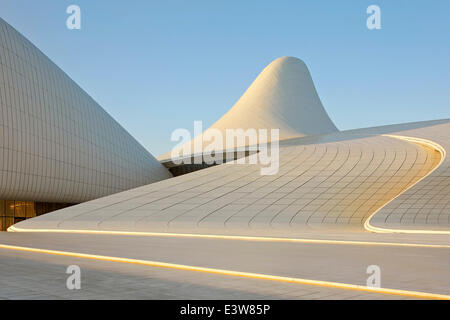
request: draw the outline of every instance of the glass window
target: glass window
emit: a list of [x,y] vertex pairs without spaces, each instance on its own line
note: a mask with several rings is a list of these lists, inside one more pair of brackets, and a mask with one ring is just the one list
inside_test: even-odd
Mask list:
[[26,219],[23,217],[15,217],[14,220],[14,224],[15,224],[24,220]]
[[22,201],[15,201],[15,212],[14,216],[18,218],[25,218],[26,216],[26,202]]
[[27,203],[26,201],[26,218],[31,218],[36,216],[35,207],[34,202],[32,202],[28,201]]
[[5,230],[10,227],[10,226],[14,224],[14,217],[5,217],[5,223],[4,230]]
[[6,200],[5,203],[5,216],[10,217],[14,217],[14,211],[15,205],[14,201]]
[[49,203],[42,202],[22,201],[4,200],[0,200],[0,231],[6,231],[8,227],[14,224],[24,220],[30,218],[56,210],[67,207],[73,204]]

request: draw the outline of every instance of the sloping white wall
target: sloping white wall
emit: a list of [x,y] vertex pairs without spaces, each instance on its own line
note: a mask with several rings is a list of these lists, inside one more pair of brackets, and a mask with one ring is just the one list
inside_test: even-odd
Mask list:
[[[201,140],[213,129],[218,129],[225,136],[226,129],[268,129],[279,129],[279,139],[284,139],[311,135],[326,134],[338,131],[325,110],[316,91],[313,81],[306,65],[302,60],[292,57],[281,57],[270,63],[258,76],[242,96],[231,109],[201,135],[194,138],[190,143],[192,151],[195,140]],[[170,158],[170,152],[157,157],[162,160]],[[241,145],[237,143],[236,147],[241,147],[245,145]],[[270,142],[270,132],[267,138]]]
[[38,49],[2,19],[0,19],[0,199],[10,199],[57,202],[81,202],[154,182],[171,177],[170,173],[88,95]]

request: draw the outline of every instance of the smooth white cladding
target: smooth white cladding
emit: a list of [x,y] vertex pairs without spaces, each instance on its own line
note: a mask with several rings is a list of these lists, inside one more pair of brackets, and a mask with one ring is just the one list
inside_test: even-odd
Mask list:
[[2,19],[0,19],[0,199],[13,199],[56,202],[81,202],[154,182],[171,177],[170,173],[88,95],[38,49]]
[[322,105],[307,67],[304,62],[297,58],[291,57],[281,57],[270,63],[259,75],[243,95],[229,111],[210,127],[223,130],[231,128],[280,129],[280,139],[310,135],[325,134],[338,131]]
[[[190,150],[194,150],[194,145],[208,145],[202,142],[209,136],[214,136],[213,130],[220,131],[225,138],[227,129],[241,129],[245,131],[251,129],[264,129],[268,130],[279,129],[279,139],[283,140],[290,138],[332,133],[339,131],[329,117],[320,100],[307,67],[303,61],[294,57],[281,57],[271,62],[258,76],[246,91],[231,109],[203,133],[184,145],[192,144]],[[157,157],[161,160],[170,158],[170,152]],[[234,147],[242,147],[248,145],[247,141],[243,144],[238,142]],[[270,137],[266,139],[259,137],[259,143],[270,141]],[[197,150],[191,153],[201,152]]]
[[[276,175],[264,176],[260,175],[260,165],[245,164],[235,165],[222,164],[123,192],[20,222],[10,231],[25,230],[86,230],[140,232],[164,232],[190,234],[236,234],[248,236],[284,237],[315,233],[326,234],[336,233],[359,234],[365,230],[365,222],[377,211],[371,222],[377,227],[401,229],[442,230],[450,232],[450,204],[447,199],[450,192],[450,159],[446,158],[439,166],[442,155],[426,144],[399,139],[398,135],[433,141],[450,151],[450,120],[446,120],[352,130],[325,135],[280,141],[280,166]],[[385,204],[389,205],[377,212]]]

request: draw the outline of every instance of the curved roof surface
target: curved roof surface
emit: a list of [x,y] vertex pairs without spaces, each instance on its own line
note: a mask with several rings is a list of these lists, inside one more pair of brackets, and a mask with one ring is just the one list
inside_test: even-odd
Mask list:
[[9,199],[56,202],[81,202],[161,180],[172,176],[169,172],[109,115],[87,94],[30,42],[0,18],[0,199]]
[[[246,164],[220,165],[164,181],[170,174],[97,104],[44,55],[5,22],[0,19],[1,133],[2,163],[0,181],[0,197],[52,201],[76,202],[99,198],[91,201],[19,223],[13,230],[80,230],[163,231],[172,230],[195,233],[207,227],[208,232],[283,233],[312,229],[375,231],[391,230],[448,233],[450,228],[448,152],[450,148],[450,120],[443,120],[354,130],[343,132],[337,130],[322,107],[305,64],[300,59],[285,57],[275,60],[261,73],[235,106],[209,129],[225,130],[231,128],[280,129],[279,170],[275,175],[265,176],[260,174],[261,165]],[[101,198],[100,197],[127,189],[126,191]]]
[[325,234],[332,232],[358,233],[365,232],[368,221],[371,226],[385,228],[392,232],[415,230],[425,232],[450,233],[450,207],[448,196],[450,186],[449,171],[450,160],[437,150],[432,141],[450,151],[450,120],[443,120],[347,131],[326,135],[286,140],[280,143],[280,167],[278,173],[268,176],[260,175],[261,165],[230,163],[219,165],[103,198],[27,220],[15,225],[16,230],[75,231],[89,230],[95,231],[159,232],[254,235],[275,236],[300,235],[317,230]]
[[[279,136],[280,140],[291,138],[331,133],[338,131],[325,110],[316,91],[313,81],[306,65],[302,60],[292,57],[281,57],[270,63],[258,76],[246,91],[231,109],[202,134],[187,143],[192,145],[191,150],[194,150],[195,140],[200,140],[214,130],[220,131],[224,138],[226,129],[241,129],[245,130],[252,129],[279,129]],[[162,160],[170,158],[170,152],[157,157]],[[241,147],[247,145],[248,141],[240,144],[238,140],[236,147]]]
[[309,135],[324,134],[337,131],[336,127],[327,114],[315,89],[311,76],[305,63],[298,58],[290,57],[282,57],[273,61],[262,71],[243,95],[231,109],[210,127],[224,130],[231,128],[240,128],[244,129],[253,128],[257,129],[261,128],[265,129],[280,128],[280,139]]

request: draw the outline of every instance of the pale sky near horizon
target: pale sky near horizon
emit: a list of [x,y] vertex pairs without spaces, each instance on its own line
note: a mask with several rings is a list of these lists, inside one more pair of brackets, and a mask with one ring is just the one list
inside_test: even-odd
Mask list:
[[[174,143],[170,141],[170,133],[177,128],[186,128],[192,131],[194,120],[202,120],[205,129],[223,115],[238,99],[267,64],[281,56],[294,56],[303,60],[309,68],[323,105],[340,130],[406,122],[450,118],[450,0],[423,1],[411,0],[381,1],[376,0],[340,1],[249,1],[194,1],[178,1],[34,0],[0,0],[0,16],[25,36],[62,69],[155,156],[170,150]],[[66,25],[66,9],[71,3],[81,7],[81,30],[67,30]],[[373,3],[381,8],[381,30],[368,30],[366,26],[366,8]]]

